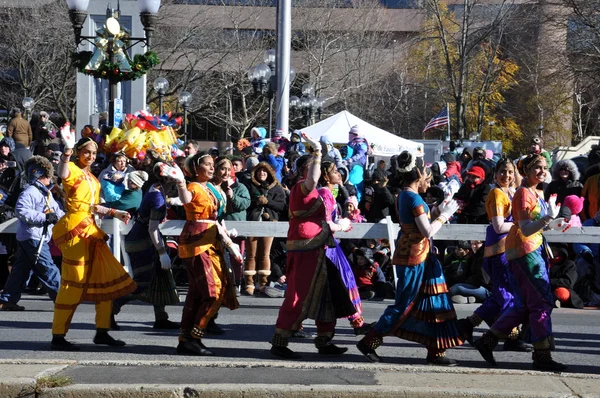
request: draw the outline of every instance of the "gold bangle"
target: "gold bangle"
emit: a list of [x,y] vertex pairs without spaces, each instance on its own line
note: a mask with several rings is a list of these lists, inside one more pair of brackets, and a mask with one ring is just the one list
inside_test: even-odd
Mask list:
[[444,224],[449,220],[445,219],[444,218],[444,217],[440,215],[440,216],[437,217],[435,221],[439,221],[442,224]]

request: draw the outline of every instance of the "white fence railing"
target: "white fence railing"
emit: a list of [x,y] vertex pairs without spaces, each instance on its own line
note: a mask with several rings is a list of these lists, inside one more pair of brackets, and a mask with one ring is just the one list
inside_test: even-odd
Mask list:
[[[353,224],[353,229],[348,232],[338,232],[335,236],[341,239],[379,239],[386,238],[390,240],[391,250],[394,251],[394,244],[399,231],[399,225],[390,222],[377,224],[367,223]],[[240,221],[226,221],[228,229],[236,228],[240,236],[262,236],[287,237],[288,222],[262,222]],[[544,233],[549,242],[574,243],[600,243],[600,227],[572,227],[566,232],[548,231]],[[435,236],[434,240],[485,240],[485,233],[486,225],[445,224]],[[126,225],[118,220],[108,219],[98,222],[102,229],[107,233],[112,235],[112,246],[115,257],[119,260],[121,259],[121,246],[122,238],[129,232],[132,223]],[[180,236],[185,220],[169,220],[160,225],[160,229],[164,236]],[[17,219],[12,219],[0,225],[0,233],[17,233]]]

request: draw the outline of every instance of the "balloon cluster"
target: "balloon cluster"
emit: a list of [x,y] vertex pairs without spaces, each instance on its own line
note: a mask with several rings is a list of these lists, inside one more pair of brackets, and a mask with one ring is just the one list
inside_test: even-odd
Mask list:
[[[101,134],[97,132],[92,131],[88,133],[90,137],[94,139],[105,152],[110,153],[123,152],[128,158],[135,159],[142,161],[145,157],[148,150],[153,150],[168,160],[181,155],[184,153],[178,148],[178,136],[176,132],[182,124],[182,117],[173,117],[171,112],[159,117],[151,114],[145,111],[140,111],[134,114],[127,114],[122,124],[122,128],[114,127],[108,135]],[[82,130],[82,136],[86,136],[86,132]]]

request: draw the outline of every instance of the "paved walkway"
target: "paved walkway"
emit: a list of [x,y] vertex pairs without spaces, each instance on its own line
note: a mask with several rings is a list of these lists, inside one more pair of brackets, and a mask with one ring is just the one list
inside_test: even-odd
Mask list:
[[[341,364],[308,362],[298,363],[287,361],[237,362],[225,361],[204,362],[112,361],[50,361],[44,362],[3,360],[0,364],[0,397],[49,397],[92,398],[183,397],[187,398],[204,397],[359,397],[363,398],[406,397],[600,397],[600,376],[584,374],[561,374],[507,370],[464,368],[444,368],[429,366],[378,364]],[[63,387],[52,386],[66,380],[71,384]]]

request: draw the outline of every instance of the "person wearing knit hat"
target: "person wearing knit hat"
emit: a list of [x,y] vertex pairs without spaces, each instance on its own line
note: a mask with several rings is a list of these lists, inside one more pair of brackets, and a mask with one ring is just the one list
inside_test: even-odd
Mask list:
[[124,180],[125,189],[118,200],[105,203],[106,207],[128,211],[133,217],[137,212],[137,210],[141,204],[142,200],[142,187],[149,177],[147,172],[143,171],[134,171],[127,174]]
[[550,153],[547,150],[543,149],[544,143],[543,138],[536,135],[531,138],[530,143],[529,153],[532,154],[542,155],[546,160],[549,169],[553,168],[552,167],[552,162]]
[[288,144],[285,152],[287,157],[290,152],[295,152],[299,154],[300,155],[302,155],[306,153],[306,149],[304,145],[301,141],[301,131],[299,130],[294,130],[291,134],[290,138],[290,142]]
[[119,314],[123,306],[132,300],[139,299],[154,305],[155,320],[153,329],[178,329],[180,325],[169,320],[164,305],[173,305],[179,303],[179,298],[176,292],[174,279],[170,269],[171,260],[167,252],[163,237],[159,229],[159,225],[166,217],[167,209],[165,193],[174,185],[172,181],[160,175],[160,168],[161,162],[154,162],[152,169],[156,183],[150,185],[142,200],[141,190],[130,188],[141,187],[150,176],[144,171],[134,171],[127,176],[128,189],[123,196],[130,192],[140,191],[140,201],[137,212],[138,217],[124,240],[124,247],[129,258],[134,280],[137,284],[137,289],[130,295],[124,296],[114,300],[111,318],[111,329],[116,330],[120,329],[115,319],[115,315]]
[[467,171],[464,182],[454,197],[459,203],[462,209],[457,218],[459,224],[488,224],[489,222],[485,205],[487,197],[491,189],[490,185],[485,183],[486,177],[486,171],[482,166],[476,165]]
[[485,171],[482,167],[478,166],[473,166],[466,174],[474,177],[474,179],[478,179],[482,180],[479,183],[483,181],[483,179],[484,181],[486,176]]
[[15,208],[17,216],[17,230],[16,237],[17,252],[12,266],[12,270],[0,295],[0,311],[21,311],[25,308],[17,304],[21,296],[21,291],[32,271],[45,287],[50,297],[54,301],[57,295],[60,284],[60,273],[50,254],[49,243],[52,232],[52,227],[64,214],[50,192],[54,170],[48,159],[40,156],[34,156],[25,163],[26,180],[30,185],[20,193]]
[[348,218],[354,223],[358,223],[367,222],[366,218],[362,215],[358,205],[358,200],[356,196],[352,195],[346,199],[344,204],[345,206],[344,213],[344,217]]

